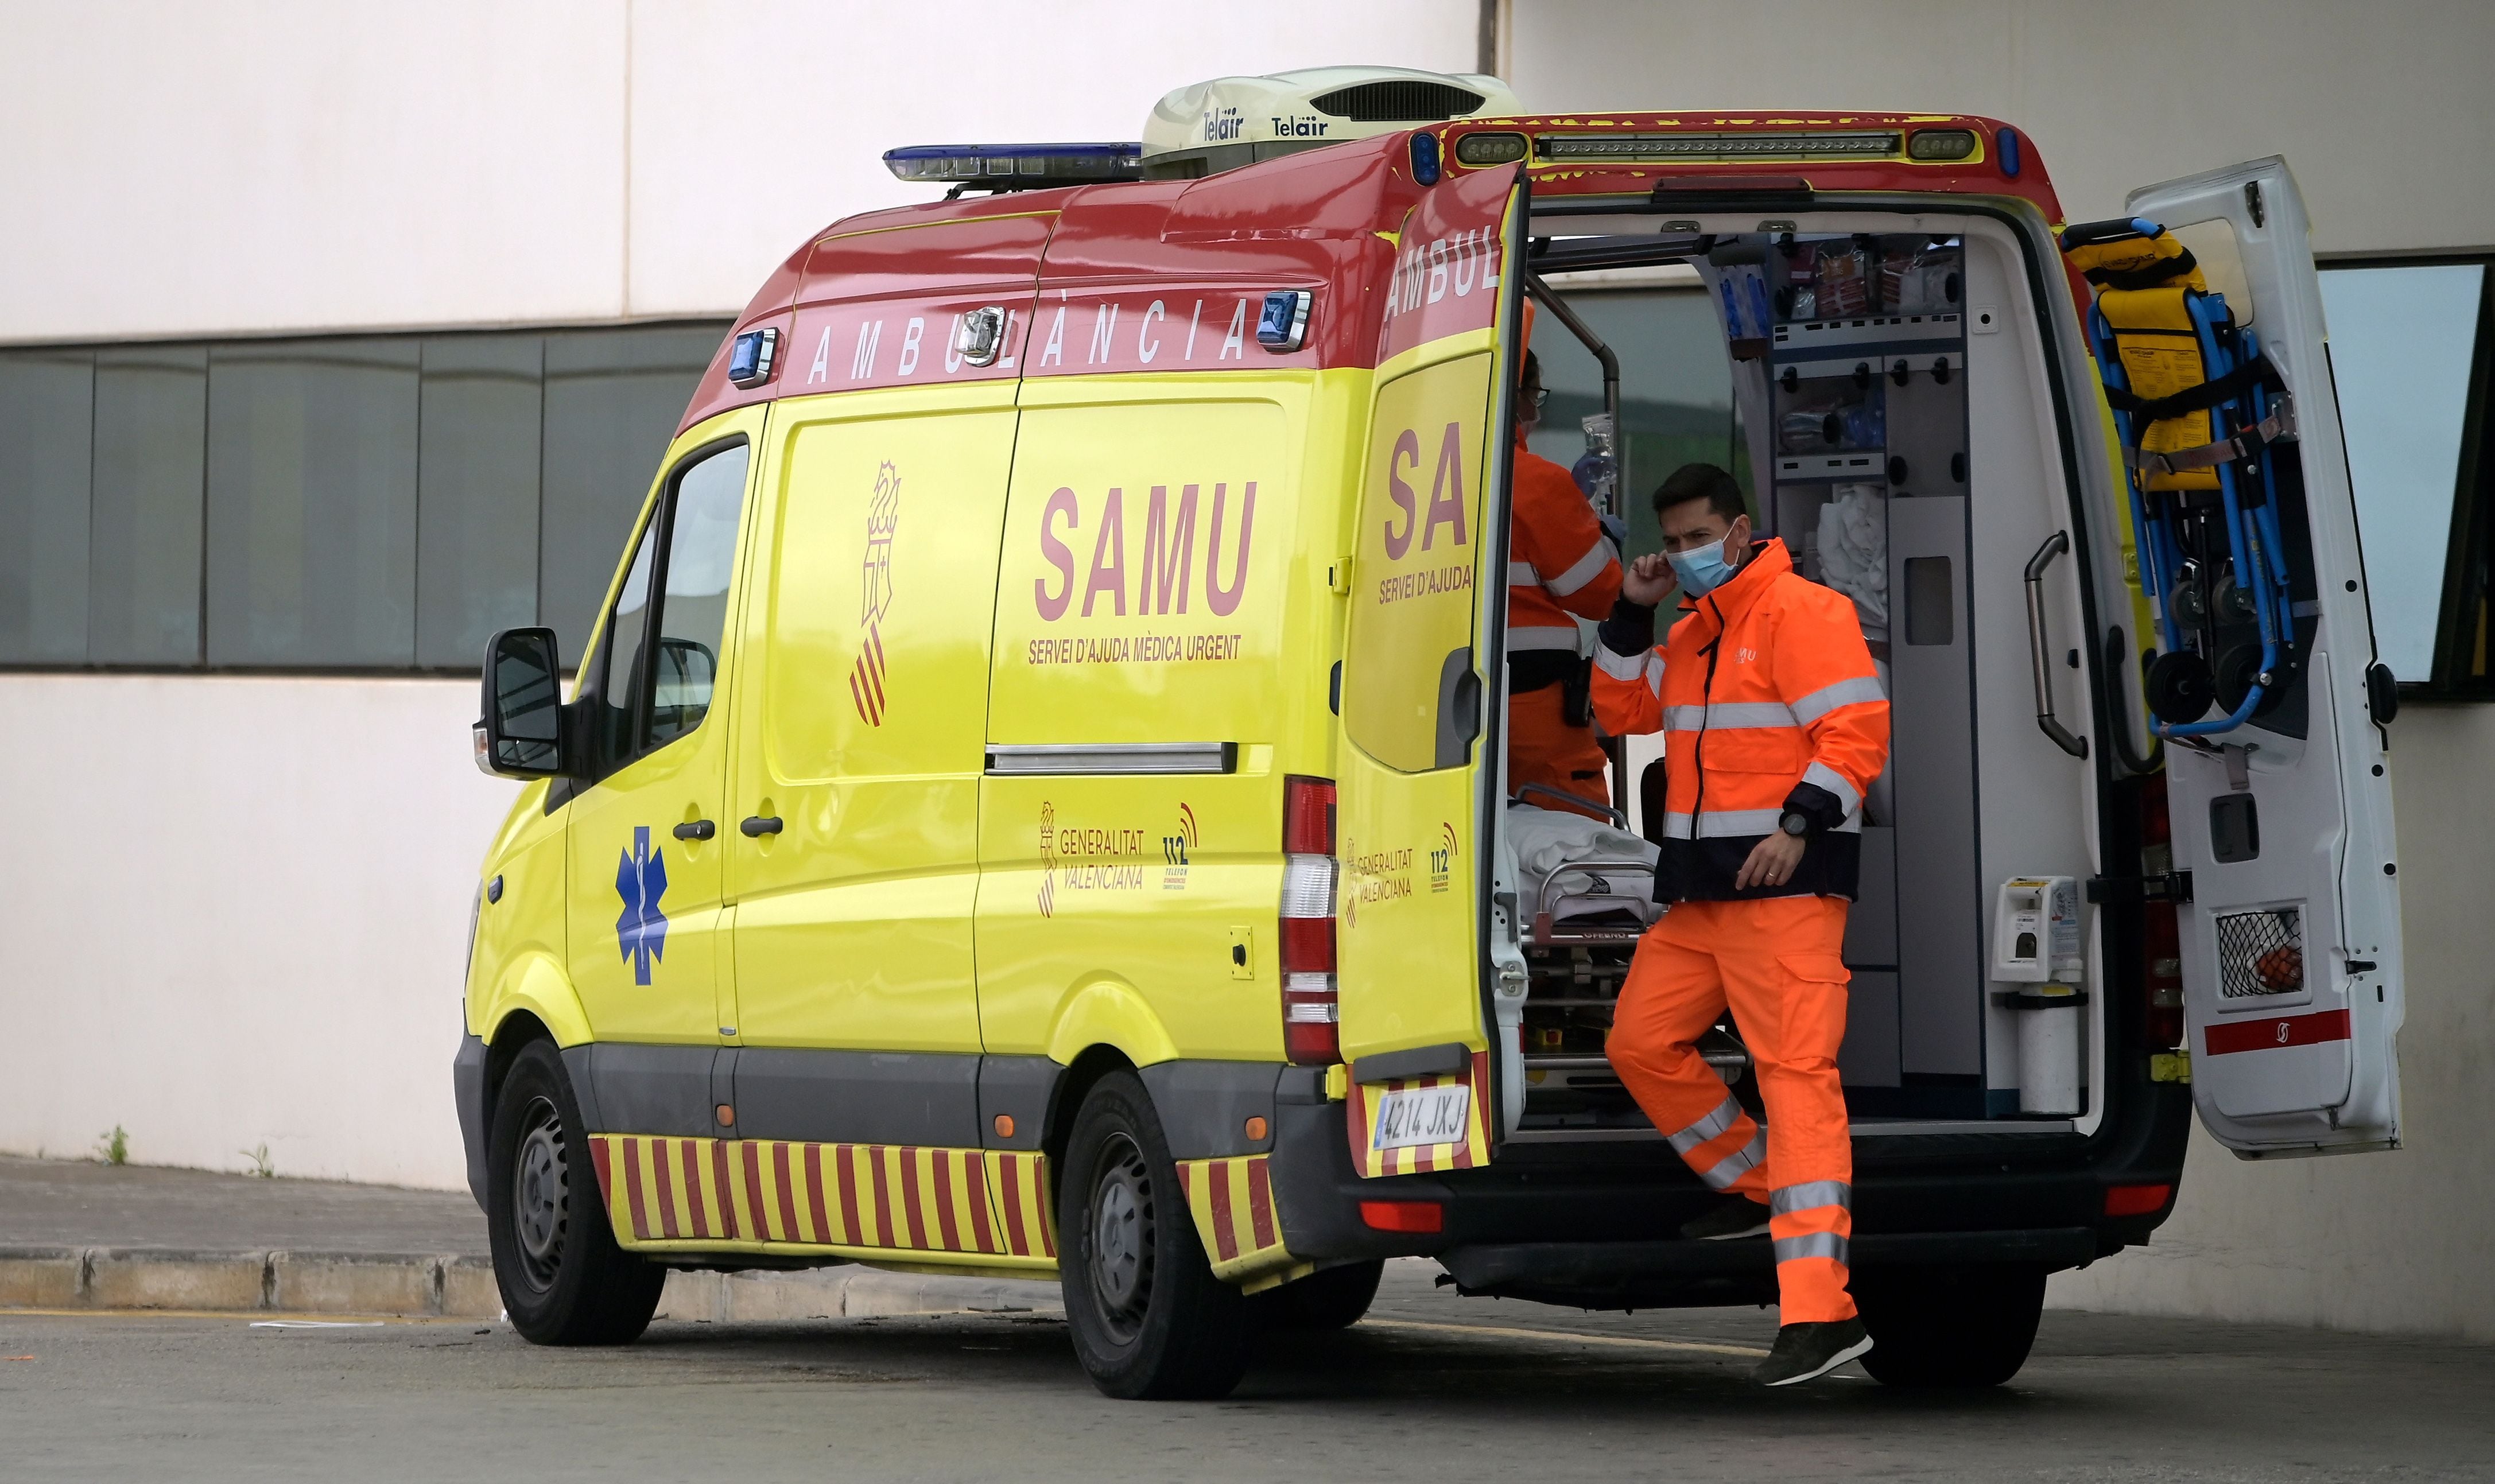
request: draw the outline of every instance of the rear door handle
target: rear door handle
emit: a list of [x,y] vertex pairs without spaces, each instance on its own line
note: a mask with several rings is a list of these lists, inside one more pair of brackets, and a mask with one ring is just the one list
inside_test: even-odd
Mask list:
[[743,834],[751,838],[780,833],[784,827],[782,818],[775,816],[752,816],[742,820],[739,827]]
[[2075,734],[2056,718],[2051,692],[2047,633],[2041,587],[2044,573],[2056,557],[2071,549],[2067,531],[2056,531],[2040,546],[2023,571],[2037,724],[2047,736],[2071,757],[2084,760],[2088,755],[2086,738]]
[[708,841],[716,835],[716,824],[711,820],[704,819],[677,824],[672,830],[676,839],[688,841]]

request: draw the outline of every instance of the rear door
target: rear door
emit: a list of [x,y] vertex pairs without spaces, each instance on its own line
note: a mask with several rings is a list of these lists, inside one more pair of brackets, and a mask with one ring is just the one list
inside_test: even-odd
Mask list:
[[1342,676],[1338,819],[1340,1053],[1354,1066],[1353,1117],[1371,1175],[1467,1164],[1488,1159],[1489,1038],[1481,978],[1492,808],[1502,743],[1495,730],[1503,621],[1508,405],[1515,373],[1525,190],[1517,173],[1488,171],[1452,178],[1429,194],[1404,221],[1387,301],[1356,522]]
[[[2210,1133],[2244,1157],[2395,1148],[2400,1136],[2395,1037],[2404,1013],[2396,855],[2385,733],[2369,711],[2367,674],[2376,662],[2359,543],[2304,205],[2284,161],[2273,157],[2135,192],[2127,209],[2172,230],[2284,377],[2294,400],[2300,440],[2278,448],[2273,465],[2304,662],[2286,704],[2202,748],[2166,747],[2175,868],[2192,873],[2194,900],[2179,911],[2196,1103]],[[2298,524],[2309,542],[2309,564],[2296,552]]]

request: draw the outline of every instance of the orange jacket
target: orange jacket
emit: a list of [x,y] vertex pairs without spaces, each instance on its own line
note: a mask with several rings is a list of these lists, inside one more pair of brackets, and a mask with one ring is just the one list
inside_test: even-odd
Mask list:
[[[1887,762],[1891,710],[1848,598],[1798,575],[1781,541],[1760,541],[1733,577],[1706,598],[1681,603],[1682,616],[1659,648],[1653,640],[1654,610],[1622,601],[1601,627],[1592,681],[1595,715],[1614,735],[1666,732],[1666,834],[1658,866],[1657,900],[1708,900],[1816,894],[1854,897],[1858,885],[1862,797]],[[1732,883],[1753,846],[1774,830],[1789,810],[1808,819],[1808,844],[1792,881],[1737,892]]]
[[1578,630],[1570,614],[1596,621],[1611,613],[1622,577],[1618,558],[1593,509],[1564,468],[1525,448],[1520,439],[1514,459],[1507,648],[1510,656],[1542,649],[1578,653]]

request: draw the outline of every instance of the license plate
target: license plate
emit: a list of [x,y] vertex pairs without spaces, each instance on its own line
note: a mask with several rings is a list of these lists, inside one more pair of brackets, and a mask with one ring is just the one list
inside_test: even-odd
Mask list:
[[1372,1149],[1380,1151],[1465,1141],[1471,1089],[1465,1082],[1449,1085],[1390,1091],[1380,1095],[1373,1130]]

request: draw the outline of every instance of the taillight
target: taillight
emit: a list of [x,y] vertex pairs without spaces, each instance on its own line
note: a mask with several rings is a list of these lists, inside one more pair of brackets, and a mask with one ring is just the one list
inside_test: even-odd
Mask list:
[[[2184,995],[2176,907],[2171,902],[2143,903],[2141,921],[2142,980],[2145,1002],[2141,1032],[2150,1049],[2165,1050],[2180,1044],[2184,1037]],[[2142,841],[2141,868],[2143,878],[2154,879],[2172,871],[2172,853],[2166,776],[2161,773],[2143,779],[2141,797]]]
[[1404,1200],[1363,1200],[1358,1205],[1364,1224],[1374,1230],[1403,1233],[1437,1233],[1443,1231],[1443,1206],[1438,1202]]
[[2107,1217],[2127,1217],[2153,1214],[2163,1209],[2172,1197],[2173,1187],[2170,1184],[2145,1184],[2141,1185],[2120,1185],[2108,1188],[2103,1205]]
[[1285,780],[1283,845],[1285,858],[1279,915],[1279,958],[1282,976],[1283,1043],[1287,1060],[1298,1065],[1328,1066],[1340,1060],[1339,1011],[1336,971],[1336,932],[1335,784],[1329,780],[1288,775]]

